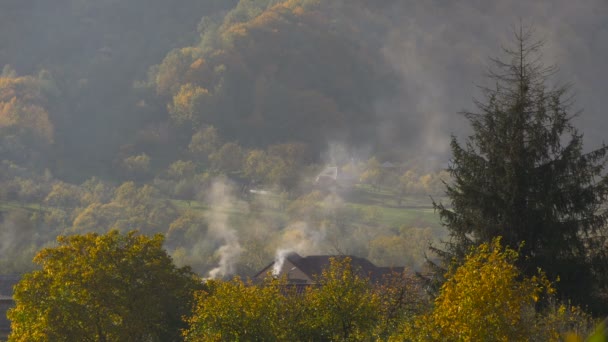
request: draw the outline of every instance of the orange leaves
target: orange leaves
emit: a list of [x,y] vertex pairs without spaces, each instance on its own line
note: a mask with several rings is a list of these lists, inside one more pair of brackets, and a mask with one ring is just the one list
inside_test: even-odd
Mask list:
[[194,69],[195,70],[200,69],[205,65],[205,61],[203,58],[199,58],[193,62],[190,66],[190,69]]
[[293,14],[297,16],[303,16],[305,13],[305,11],[303,7],[299,6],[296,6],[292,11]]
[[47,100],[47,96],[52,87],[49,81],[29,76],[24,77],[0,77],[0,128],[11,128],[26,144],[43,148],[53,143],[54,139],[54,127],[45,108]]
[[38,105],[24,103],[13,96],[8,102],[0,102],[0,127],[7,127],[16,126],[23,129],[29,130],[37,136],[43,138],[46,143],[52,143],[54,136],[54,128],[49,118],[49,114],[45,109]]
[[179,90],[182,83],[189,81],[189,74],[204,68],[206,64],[204,59],[198,57],[202,53],[198,48],[189,47],[171,51],[158,67],[156,74],[155,81],[157,94],[165,96],[175,94]]
[[206,99],[210,97],[209,91],[207,89],[188,83],[181,86],[177,94],[173,96],[173,102],[168,107],[171,118],[176,124],[181,125],[197,123],[200,119],[198,117],[202,109],[201,107]]
[[13,97],[7,102],[0,102],[0,127],[8,127],[16,124],[18,118],[15,114],[17,105],[17,97]]

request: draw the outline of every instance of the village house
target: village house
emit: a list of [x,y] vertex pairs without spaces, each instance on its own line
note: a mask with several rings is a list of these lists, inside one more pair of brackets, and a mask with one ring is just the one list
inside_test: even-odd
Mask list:
[[353,256],[315,255],[303,257],[293,252],[286,255],[284,259],[278,262],[283,264],[276,265],[277,259],[265,267],[253,277],[253,281],[263,281],[267,276],[271,275],[277,277],[285,277],[288,283],[294,285],[316,285],[318,276],[329,267],[331,258],[350,258],[353,270],[374,283],[380,283],[385,277],[395,273],[401,274],[405,269],[402,267],[378,267],[366,259]]

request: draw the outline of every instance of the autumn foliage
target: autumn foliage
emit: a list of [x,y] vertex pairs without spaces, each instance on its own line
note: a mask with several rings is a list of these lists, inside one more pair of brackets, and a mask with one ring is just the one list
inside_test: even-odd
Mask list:
[[188,268],[176,268],[167,254],[162,248],[163,239],[161,235],[148,237],[132,232],[124,235],[112,231],[104,235],[91,234],[58,237],[58,247],[42,249],[35,258],[41,269],[25,275],[15,289],[16,307],[10,310],[8,315],[12,323],[11,341],[140,341],[148,340],[175,341],[179,335],[179,329],[184,327],[181,317],[188,314],[191,306],[193,291],[201,286]]
[[564,333],[573,331],[584,332],[589,326],[590,318],[578,308],[561,304],[545,307],[550,303],[554,303],[553,296],[555,292],[552,282],[539,269],[537,275],[524,278],[515,263],[519,257],[517,251],[501,245],[501,238],[496,238],[469,251],[462,265],[449,271],[431,310],[427,313],[417,317],[411,325],[406,325],[405,332],[401,337],[418,341],[522,341],[526,340],[557,341],[564,337]]

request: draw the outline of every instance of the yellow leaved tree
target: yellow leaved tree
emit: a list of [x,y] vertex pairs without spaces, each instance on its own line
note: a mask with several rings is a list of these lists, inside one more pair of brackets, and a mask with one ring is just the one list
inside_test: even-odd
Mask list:
[[183,332],[186,341],[276,341],[281,340],[280,336],[290,328],[281,324],[279,312],[280,304],[284,299],[279,290],[278,284],[267,284],[263,286],[246,283],[236,278],[230,281],[212,280],[207,281],[205,290],[198,292],[195,296],[197,304],[193,316],[187,319],[190,327]]
[[188,268],[177,268],[162,246],[163,238],[161,234],[149,237],[132,232],[123,235],[114,230],[104,235],[90,234],[58,237],[58,247],[42,249],[34,259],[42,268],[26,275],[15,287],[14,294],[16,306],[7,313],[11,323],[10,341],[180,341],[180,330],[186,326],[181,317],[189,315],[193,302],[193,293],[203,285]]
[[432,311],[419,317],[414,323],[406,328],[407,339],[423,341],[522,341],[539,334],[537,330],[535,306],[542,296],[554,294],[554,290],[550,282],[540,270],[537,275],[529,278],[522,276],[515,264],[519,252],[501,245],[499,237],[489,243],[482,244],[469,252],[463,265],[449,272],[437,298]]

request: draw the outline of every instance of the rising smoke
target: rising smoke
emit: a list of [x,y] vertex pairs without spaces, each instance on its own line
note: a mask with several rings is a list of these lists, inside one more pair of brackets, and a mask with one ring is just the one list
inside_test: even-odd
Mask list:
[[208,222],[208,238],[214,239],[222,244],[217,251],[219,258],[219,263],[217,267],[208,272],[208,277],[213,279],[235,274],[236,269],[236,265],[242,252],[242,248],[236,230],[229,225],[229,214],[237,207],[237,199],[232,195],[233,187],[226,179],[216,179],[212,184],[207,197],[207,201],[210,207],[209,213],[206,217]]
[[311,227],[308,222],[299,221],[290,225],[283,230],[275,254],[275,263],[272,272],[273,275],[278,275],[282,268],[286,257],[293,252],[304,255],[308,255],[321,253],[325,250],[323,245],[326,240],[327,231],[323,225],[316,228]]

